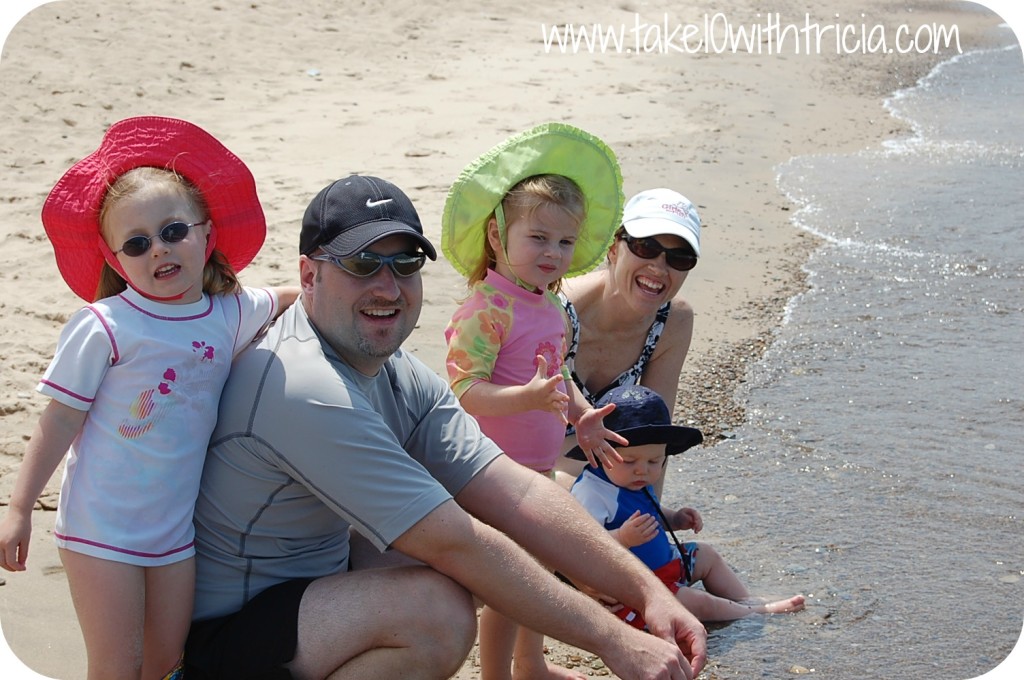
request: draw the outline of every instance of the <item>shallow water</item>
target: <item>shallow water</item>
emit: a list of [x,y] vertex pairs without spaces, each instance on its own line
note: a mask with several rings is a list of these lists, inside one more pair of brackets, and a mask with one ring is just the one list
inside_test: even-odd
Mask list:
[[942,65],[914,88],[895,94],[887,103],[893,114],[912,123],[915,136],[855,155],[799,157],[780,167],[779,186],[802,207],[793,221],[825,240],[806,265],[812,289],[790,302],[786,322],[747,383],[749,419],[732,440],[692,454],[668,478],[666,502],[698,506],[705,518],[704,539],[717,546],[756,592],[778,596],[806,593],[810,607],[801,614],[737,622],[711,630],[708,678],[784,678],[803,668],[822,678],[971,678],[1001,663],[1020,636],[1024,606],[1024,304],[1024,69],[1019,48],[966,54]]

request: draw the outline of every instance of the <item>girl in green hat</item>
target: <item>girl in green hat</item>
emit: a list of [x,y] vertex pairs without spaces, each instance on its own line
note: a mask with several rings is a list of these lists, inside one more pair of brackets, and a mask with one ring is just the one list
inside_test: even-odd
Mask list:
[[[622,203],[621,176],[613,154],[599,139],[568,125],[546,124],[506,140],[465,169],[449,193],[444,214],[442,240],[445,253],[456,268],[467,277],[470,294],[454,314],[445,334],[449,349],[446,362],[450,384],[466,410],[477,418],[482,430],[514,460],[549,477],[561,450],[568,421],[574,424],[587,458],[611,468],[618,459],[612,444],[626,441],[603,426],[603,418],[611,409],[593,409],[574,386],[565,366],[567,319],[557,295],[563,277],[583,273],[599,263],[620,220]],[[518,627],[516,623],[486,606],[481,613],[480,654],[483,680],[511,679],[513,658],[516,678],[580,678],[566,669],[548,666],[543,655],[543,635]]]

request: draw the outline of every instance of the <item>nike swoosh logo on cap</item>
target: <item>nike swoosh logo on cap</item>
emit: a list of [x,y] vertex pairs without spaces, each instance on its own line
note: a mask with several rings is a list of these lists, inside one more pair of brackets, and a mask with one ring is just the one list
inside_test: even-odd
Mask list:
[[367,199],[366,203],[366,207],[370,208],[379,206],[387,203],[392,201],[394,199],[389,198],[385,199],[374,201]]

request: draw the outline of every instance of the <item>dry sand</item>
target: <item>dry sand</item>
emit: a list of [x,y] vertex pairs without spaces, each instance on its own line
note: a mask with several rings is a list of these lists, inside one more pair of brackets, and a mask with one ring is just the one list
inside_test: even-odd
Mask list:
[[[45,402],[34,391],[64,321],[80,304],[60,278],[37,215],[51,185],[71,163],[95,148],[106,126],[126,116],[158,114],[191,119],[213,133],[250,165],[258,183],[270,227],[265,247],[242,279],[251,286],[294,282],[298,224],[308,199],[332,179],[354,172],[381,175],[409,191],[435,244],[446,189],[463,165],[511,133],[550,119],[573,123],[602,137],[620,156],[627,196],[654,185],[676,188],[698,204],[705,225],[701,262],[684,287],[697,312],[695,339],[684,372],[677,418],[702,426],[710,441],[742,419],[742,405],[732,402],[732,390],[779,323],[785,302],[801,287],[800,265],[815,243],[789,223],[790,205],[775,187],[775,165],[795,155],[860,149],[906,131],[883,110],[882,97],[914,82],[936,62],[951,55],[836,54],[836,50],[801,55],[756,53],[547,54],[541,39],[541,24],[581,23],[633,27],[636,21],[698,24],[717,13],[733,26],[763,24],[769,11],[783,24],[811,22],[864,26],[957,24],[963,50],[986,43],[998,17],[970,3],[862,1],[853,9],[837,0],[660,4],[628,0],[601,9],[563,0],[523,0],[511,11],[506,3],[460,0],[444,5],[398,0],[384,9],[366,2],[251,0],[66,0],[32,10],[8,36],[0,64],[0,164],[0,360],[0,505],[10,493],[27,438]],[[29,666],[54,678],[84,678],[84,650],[52,539],[53,513],[38,512],[28,572],[0,576],[0,621],[10,645]],[[436,370],[442,369],[443,328],[463,288],[460,277],[443,260],[425,269],[426,295],[420,326],[407,345]],[[552,657],[607,676],[591,655],[551,642]],[[60,476],[55,476],[40,506],[53,509]],[[457,678],[475,678],[474,653]]]

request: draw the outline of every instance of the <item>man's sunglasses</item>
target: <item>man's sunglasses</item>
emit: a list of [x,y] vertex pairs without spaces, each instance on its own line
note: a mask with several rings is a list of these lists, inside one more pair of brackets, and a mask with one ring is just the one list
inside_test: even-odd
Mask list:
[[661,253],[665,253],[668,266],[679,271],[688,271],[694,268],[698,262],[698,258],[691,249],[683,247],[677,248],[666,248],[653,237],[641,238],[636,238],[624,233],[622,239],[626,244],[630,252],[642,259],[656,259]]
[[[169,244],[183,241],[187,236],[191,228],[206,223],[205,221],[189,224],[178,221],[165,225],[160,231],[158,235],[162,241]],[[115,255],[123,252],[126,256],[133,257],[143,256],[150,248],[154,237],[140,235],[129,238],[123,243],[122,248],[114,253]]]
[[383,256],[369,251],[364,251],[343,259],[330,254],[324,254],[310,257],[314,260],[330,262],[356,277],[365,278],[376,274],[384,265],[388,265],[397,277],[405,278],[413,275],[423,267],[427,257],[425,253],[420,252],[400,253],[389,256]]

